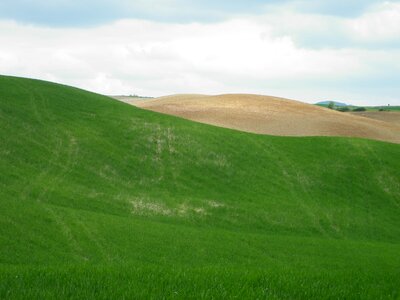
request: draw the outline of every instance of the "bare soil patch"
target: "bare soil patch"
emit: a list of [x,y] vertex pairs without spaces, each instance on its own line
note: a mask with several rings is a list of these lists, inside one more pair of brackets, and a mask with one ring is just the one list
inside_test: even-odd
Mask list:
[[400,125],[400,112],[394,111],[376,111],[378,112],[371,111],[368,111],[364,112],[352,112],[350,113],[356,116],[360,116],[383,121]]

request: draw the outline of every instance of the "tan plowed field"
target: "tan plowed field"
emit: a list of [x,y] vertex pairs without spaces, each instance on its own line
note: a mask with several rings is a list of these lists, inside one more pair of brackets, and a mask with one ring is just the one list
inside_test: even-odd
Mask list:
[[241,94],[226,94],[217,96],[195,95],[176,95],[157,98],[149,100],[139,100],[130,103],[142,108],[154,111],[177,116],[203,123],[255,133],[288,136],[336,136],[359,137],[379,140],[400,143],[400,124],[356,115],[348,113],[344,113],[297,101],[268,96]]
[[361,116],[369,118],[383,121],[400,125],[400,112],[396,111],[367,111],[363,112],[352,112],[350,113],[357,116]]

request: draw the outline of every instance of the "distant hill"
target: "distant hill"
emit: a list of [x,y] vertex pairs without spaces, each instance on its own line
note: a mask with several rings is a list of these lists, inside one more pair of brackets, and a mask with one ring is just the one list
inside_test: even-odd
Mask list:
[[350,104],[342,103],[343,102],[329,101],[320,101],[322,102],[317,102],[316,105],[328,105],[332,102],[333,102],[335,106],[350,106]]
[[112,96],[108,96],[110,97],[123,102],[131,104],[139,100],[143,100],[152,99],[153,97],[144,96],[134,95],[114,95]]

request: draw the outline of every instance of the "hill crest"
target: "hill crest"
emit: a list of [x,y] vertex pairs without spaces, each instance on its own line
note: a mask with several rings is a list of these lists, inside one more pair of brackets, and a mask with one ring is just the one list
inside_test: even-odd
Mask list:
[[278,97],[248,94],[225,94],[212,96],[204,95],[178,94],[149,100],[137,101],[132,104],[138,107],[158,112],[177,116],[203,123],[254,133],[287,136],[334,136],[357,137],[400,143],[400,125],[343,113],[298,101]]

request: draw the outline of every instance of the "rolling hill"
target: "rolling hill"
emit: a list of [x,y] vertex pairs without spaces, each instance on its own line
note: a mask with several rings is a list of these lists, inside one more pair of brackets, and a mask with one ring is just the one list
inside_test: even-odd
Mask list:
[[285,137],[260,135],[202,124],[137,108],[100,95],[61,85],[35,80],[0,76],[0,299],[128,299],[137,298],[160,299],[339,299],[397,299],[400,295],[400,165],[398,144],[354,138],[326,137]]
[[334,102],[332,103],[336,106],[348,106],[350,105],[342,102],[332,101],[320,101],[320,102],[315,103],[316,105],[327,106],[332,102]]
[[264,134],[288,136],[336,136],[359,137],[400,143],[400,126],[396,124],[339,112],[313,105],[307,104],[297,101],[268,96],[235,94],[213,96],[199,95],[176,95],[141,101],[132,102],[131,104],[150,110],[177,116],[204,123],[251,132]]

